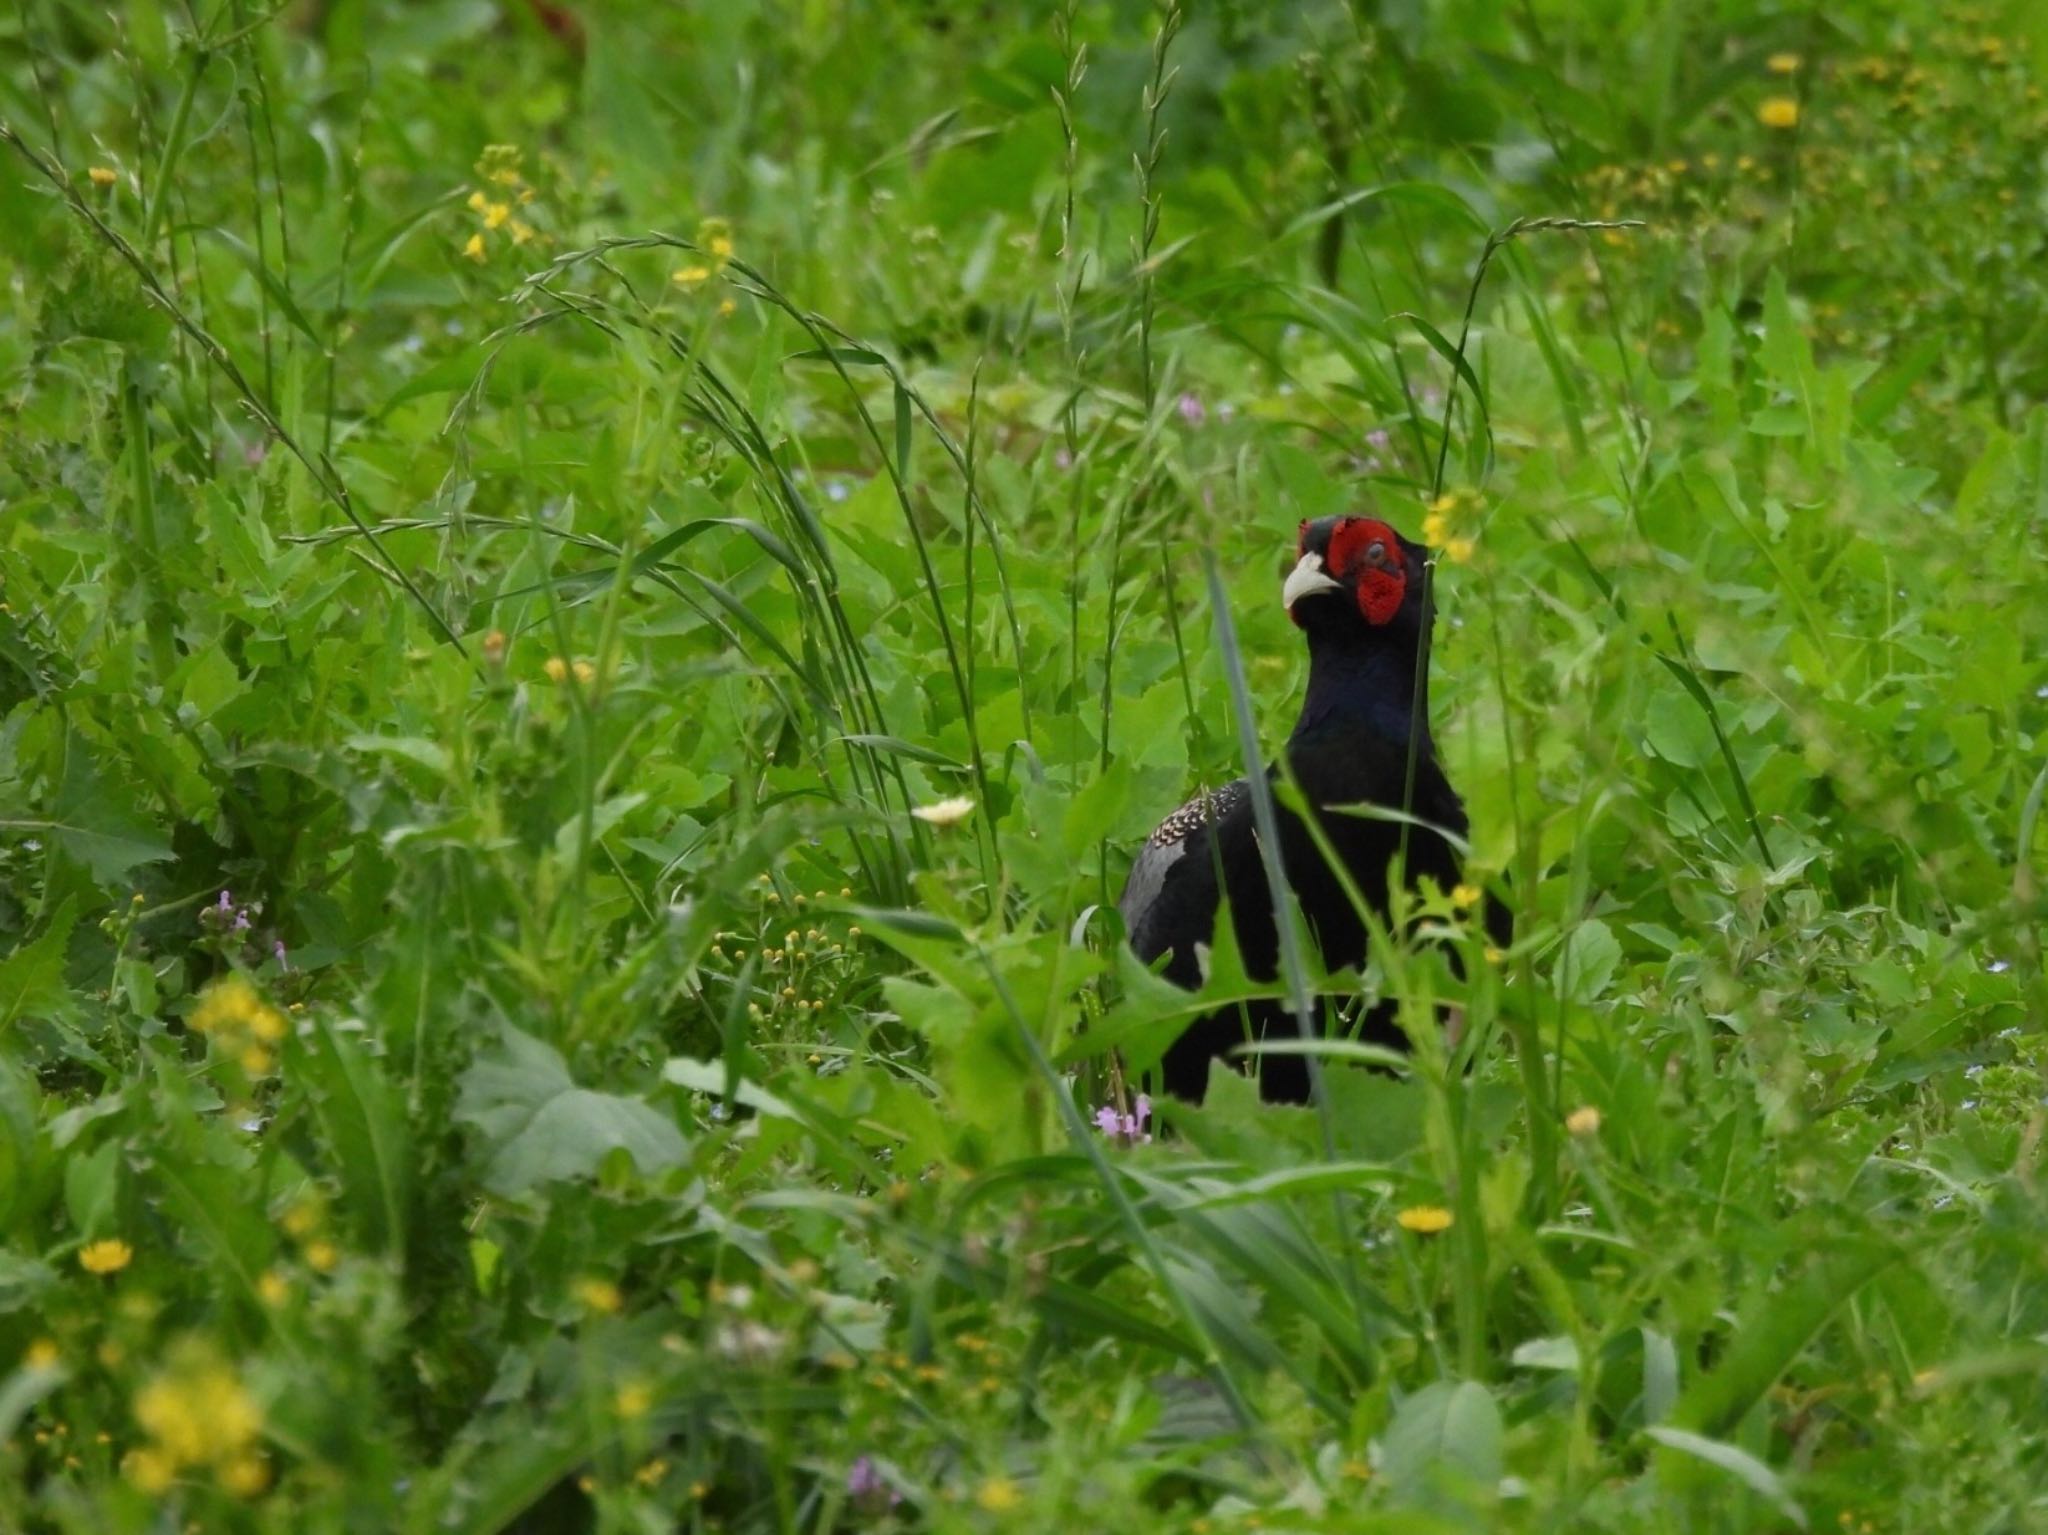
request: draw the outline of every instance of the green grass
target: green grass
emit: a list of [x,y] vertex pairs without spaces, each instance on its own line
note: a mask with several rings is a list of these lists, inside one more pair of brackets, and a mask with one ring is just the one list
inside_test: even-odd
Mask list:
[[[101,7],[37,0],[0,16],[0,1528],[33,1530],[2048,1530],[2048,1052],[2042,959],[2048,720],[2048,28],[2035,6],[1574,0],[1241,6],[580,5],[573,37],[507,0]],[[1396,1073],[1325,1046],[1316,1110],[1264,1108],[1235,1076],[1136,1146],[1095,1131],[1193,1011],[1257,991],[1224,950],[1198,1003],[1137,968],[1112,916],[1127,854],[1158,816],[1284,736],[1305,669],[1277,584],[1300,519],[1366,507],[1438,542],[1432,701],[1444,757],[1474,816],[1474,867],[1517,911],[1514,949],[1491,955],[1447,891],[1403,914],[1464,950],[1384,942],[1363,986],[1398,998],[1417,1048]],[[1355,993],[1300,964],[1270,994]]]

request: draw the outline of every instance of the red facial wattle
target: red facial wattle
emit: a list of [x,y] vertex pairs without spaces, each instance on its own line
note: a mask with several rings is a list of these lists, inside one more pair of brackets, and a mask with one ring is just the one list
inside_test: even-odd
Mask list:
[[[1378,519],[1354,518],[1340,523],[1330,537],[1325,561],[1332,574],[1353,587],[1359,611],[1369,624],[1379,626],[1390,622],[1401,609],[1407,582],[1407,563],[1402,543],[1391,527]],[[1376,542],[1383,550],[1376,562],[1369,553]]]

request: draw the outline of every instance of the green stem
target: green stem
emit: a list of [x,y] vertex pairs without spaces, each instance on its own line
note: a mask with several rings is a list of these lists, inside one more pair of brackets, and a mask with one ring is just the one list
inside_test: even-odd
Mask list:
[[166,138],[163,151],[145,210],[139,248],[146,253],[152,249],[174,177],[177,164],[184,147],[197,90],[210,58],[209,50],[201,48],[196,50]]
[[127,454],[133,490],[133,533],[138,571],[144,591],[145,622],[154,670],[159,681],[166,679],[177,661],[171,607],[165,588],[157,526],[149,425],[141,385],[136,375],[139,360],[132,354],[125,359],[122,404]]

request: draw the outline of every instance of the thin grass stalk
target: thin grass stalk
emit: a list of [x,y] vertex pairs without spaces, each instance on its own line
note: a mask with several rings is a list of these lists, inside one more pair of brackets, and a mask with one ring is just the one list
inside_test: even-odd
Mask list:
[[[1176,4],[1167,9],[1153,43],[1151,72],[1142,96],[1146,138],[1144,150],[1134,156],[1141,228],[1133,247],[1133,271],[1136,281],[1142,408],[1148,438],[1156,428],[1156,412],[1152,366],[1153,276],[1150,260],[1159,224],[1160,201],[1153,179],[1164,151],[1165,133],[1159,119],[1177,71],[1167,68],[1171,45],[1182,24],[1182,12]],[[1102,666],[1098,771],[1107,771],[1110,764],[1116,642],[1118,637],[1118,594],[1121,583],[1126,524],[1131,507],[1146,505],[1151,479],[1149,472],[1139,480],[1128,500],[1119,499],[1112,523]],[[1106,878],[1107,844],[1100,850]]]

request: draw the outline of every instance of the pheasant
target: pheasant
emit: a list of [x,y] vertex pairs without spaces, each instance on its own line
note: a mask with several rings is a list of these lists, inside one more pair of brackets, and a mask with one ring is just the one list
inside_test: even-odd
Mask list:
[[[1468,817],[1435,755],[1417,664],[1426,626],[1423,571],[1427,552],[1375,517],[1335,516],[1301,524],[1295,565],[1282,584],[1282,602],[1307,641],[1311,666],[1301,711],[1285,746],[1286,762],[1329,843],[1367,903],[1385,918],[1390,870],[1403,838],[1401,823],[1344,813],[1339,807],[1369,804],[1398,810],[1403,806],[1412,735],[1417,738],[1405,870],[1410,884],[1427,876],[1447,891],[1457,885]],[[1190,800],[1159,824],[1133,862],[1119,904],[1132,948],[1147,965],[1167,955],[1164,976],[1191,991],[1204,979],[1221,889],[1227,895],[1242,963],[1251,978],[1270,982],[1278,973],[1278,938],[1271,895],[1256,838],[1249,782],[1242,778]],[[1283,866],[1327,970],[1363,965],[1367,928],[1299,816],[1277,805]],[[1176,1096],[1199,1103],[1207,1087],[1210,1062],[1245,1042],[1245,1015],[1234,1005],[1197,1018],[1164,1054],[1163,1085]],[[1301,1056],[1273,1055],[1262,1058],[1261,1093],[1268,1101],[1301,1102],[1309,1098],[1308,1062]],[[1248,1009],[1254,1033],[1292,1037],[1295,1024],[1284,1006],[1263,1002]],[[1361,1038],[1399,1048],[1405,1042],[1385,1004],[1366,1020]],[[1503,944],[1505,909],[1489,907],[1489,927]]]

